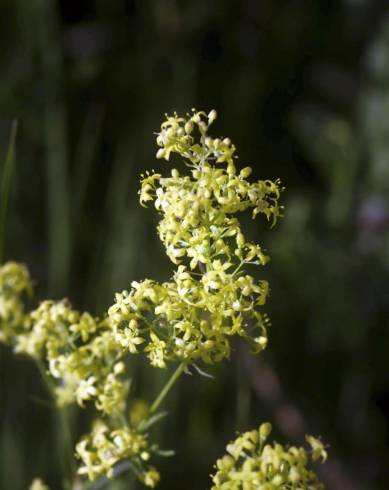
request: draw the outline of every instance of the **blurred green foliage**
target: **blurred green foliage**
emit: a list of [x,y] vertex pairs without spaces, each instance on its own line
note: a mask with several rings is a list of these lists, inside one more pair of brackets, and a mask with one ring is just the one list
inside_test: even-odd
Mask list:
[[[268,310],[273,322],[268,349],[261,359],[253,359],[239,344],[230,363],[212,371],[215,380],[186,376],[168,402],[170,415],[161,430],[162,446],[177,449],[176,459],[163,460],[161,489],[194,490],[209,487],[211,466],[237,430],[246,430],[265,419],[292,442],[300,442],[304,432],[319,433],[330,445],[330,458],[319,474],[331,490],[386,490],[389,479],[388,421],[389,417],[389,377],[387,365],[389,338],[389,14],[386,1],[372,0],[239,0],[131,0],[68,2],[44,0],[2,0],[0,4],[0,145],[4,162],[12,118],[20,120],[15,169],[6,242],[6,258],[26,262],[36,279],[37,298],[66,296],[78,307],[101,313],[112,301],[114,292],[127,287],[132,280],[147,277],[167,280],[172,270],[155,233],[156,214],[138,207],[138,175],[148,167],[163,168],[166,164],[155,161],[154,135],[164,112],[185,112],[192,107],[219,110],[221,122],[216,129],[232,137],[243,165],[254,166],[254,178],[281,178],[287,189],[284,195],[285,218],[269,236],[265,226],[246,220],[247,233],[265,245],[273,260],[265,270],[273,290]],[[60,465],[55,448],[55,421],[37,372],[28,360],[16,357],[0,345],[0,488],[23,490],[37,474],[59,489]],[[141,396],[152,398],[166,373],[139,364],[135,358],[133,367],[135,386]],[[74,420],[74,437],[85,431],[85,420]]]

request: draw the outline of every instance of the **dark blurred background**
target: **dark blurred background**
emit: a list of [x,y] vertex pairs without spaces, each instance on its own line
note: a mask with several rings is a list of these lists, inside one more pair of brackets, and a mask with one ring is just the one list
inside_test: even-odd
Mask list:
[[[271,231],[264,221],[244,219],[246,232],[266,248],[273,259],[259,275],[269,280],[273,291],[266,308],[272,320],[269,348],[255,359],[238,343],[230,362],[209,370],[216,379],[185,376],[167,403],[171,415],[154,434],[165,448],[176,448],[177,457],[157,462],[163,473],[160,490],[197,490],[209,488],[212,464],[235,434],[269,419],[275,426],[275,437],[301,444],[304,432],[321,435],[330,446],[330,461],[317,471],[331,490],[385,490],[389,488],[389,432],[389,6],[387,0],[62,0],[0,0],[0,162],[4,161],[12,118],[18,118],[17,160],[10,205],[6,258],[27,263],[36,282],[36,299],[68,297],[76,307],[102,313],[113,301],[114,292],[128,287],[132,280],[149,277],[161,280],[171,277],[172,268],[156,235],[157,213],[139,207],[137,192],[140,172],[152,168],[168,172],[169,165],[155,160],[155,135],[165,112],[217,108],[219,116],[212,132],[230,137],[237,146],[241,164],[254,166],[254,178],[281,178],[286,188],[283,198],[285,218]],[[54,490],[60,489],[60,459],[55,449],[56,427],[52,412],[41,400],[48,399],[33,364],[0,345],[0,489],[25,490],[33,477],[42,475]],[[151,369],[137,356],[133,368],[136,395],[152,398],[168,373]],[[87,421],[75,419],[74,437],[88,430]]]

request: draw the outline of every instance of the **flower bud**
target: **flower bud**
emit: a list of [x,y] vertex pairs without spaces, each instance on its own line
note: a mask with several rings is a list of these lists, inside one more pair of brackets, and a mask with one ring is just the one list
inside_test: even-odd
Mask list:
[[193,123],[190,119],[189,121],[187,121],[184,127],[185,132],[188,134],[190,134],[193,130]]
[[245,242],[245,238],[243,234],[242,233],[238,233],[236,240],[238,246],[241,247],[243,246]]
[[266,440],[267,438],[270,434],[272,430],[272,428],[271,424],[267,422],[268,423],[262,423],[259,428],[259,433],[261,441],[262,440]]
[[158,159],[162,159],[164,158],[166,153],[165,150],[166,149],[161,148],[157,151],[156,158]]
[[208,120],[210,125],[217,117],[217,113],[216,110],[211,110],[208,115]]
[[119,362],[114,365],[114,373],[117,375],[123,373],[125,370],[125,364],[123,362]]
[[252,168],[250,167],[247,167],[243,168],[240,172],[240,177],[245,178],[247,178],[252,172]]

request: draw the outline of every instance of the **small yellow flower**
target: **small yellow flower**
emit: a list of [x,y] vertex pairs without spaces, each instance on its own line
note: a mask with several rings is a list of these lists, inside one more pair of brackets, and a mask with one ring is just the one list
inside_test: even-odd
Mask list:
[[97,390],[95,386],[96,380],[96,376],[91,376],[85,380],[81,380],[79,385],[76,391],[76,396],[77,402],[81,407],[85,401],[90,399],[97,395]]
[[143,473],[142,478],[143,483],[147,486],[153,488],[156,486],[160,479],[160,475],[158,471],[153,467],[149,467],[147,471]]
[[151,341],[145,349],[146,352],[150,352],[148,356],[153,366],[162,368],[166,367],[165,358],[164,360],[166,343],[158,338],[158,337],[153,331],[150,334]]
[[328,455],[324,445],[321,440],[310,435],[306,435],[306,440],[311,447],[312,449],[312,459],[315,461],[321,458],[324,463],[327,459]]

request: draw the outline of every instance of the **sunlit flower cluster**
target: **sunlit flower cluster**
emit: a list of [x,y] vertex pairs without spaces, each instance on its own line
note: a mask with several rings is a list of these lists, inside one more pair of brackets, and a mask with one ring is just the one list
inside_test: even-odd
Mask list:
[[215,363],[229,357],[231,349],[230,341],[234,334],[246,338],[257,352],[264,348],[267,342],[266,328],[267,318],[257,310],[265,303],[269,288],[266,281],[257,281],[244,271],[247,264],[264,265],[269,260],[259,245],[246,240],[236,214],[251,208],[253,217],[262,212],[274,224],[280,215],[279,197],[281,190],[279,183],[267,180],[250,183],[247,179],[252,170],[249,166],[237,172],[235,165],[235,147],[228,138],[213,138],[208,135],[208,129],[217,116],[214,110],[208,114],[195,111],[186,118],[171,115],[162,125],[156,141],[160,147],[156,156],[167,160],[175,153],[182,157],[188,170],[187,175],[173,169],[169,178],[157,173],[148,174],[143,177],[139,201],[144,204],[153,199],[161,218],[158,227],[159,235],[172,262],[178,266],[172,281],[161,284],[148,280],[132,284],[132,289],[116,295],[116,303],[108,310],[117,341],[130,352],[137,352],[141,345],[155,367],[165,367],[168,361],[178,360],[190,363],[199,360],[208,363]]
[[[160,284],[147,280],[140,283],[134,283],[131,292],[125,291],[116,295],[116,303],[110,308],[109,313],[114,329],[116,340],[125,348],[135,353],[141,344],[146,344],[145,349],[152,365],[158,367],[165,367],[167,361],[178,360],[190,363],[200,360],[206,363],[218,362],[229,356],[231,348],[229,338],[236,334],[248,339],[256,352],[263,349],[267,342],[265,325],[266,321],[256,309],[257,305],[263,305],[269,288],[265,281],[255,282],[251,276],[245,275],[236,276],[228,270],[233,267],[231,263],[222,264],[218,259],[212,263],[213,269],[196,279],[190,271],[183,266],[179,266],[172,281]],[[254,336],[249,335],[254,331]]]
[[128,385],[117,377],[124,372],[124,364],[118,361],[122,354],[117,344],[114,340],[108,322],[95,319],[88,313],[81,313],[73,309],[67,300],[57,302],[51,301],[44,301],[26,317],[24,333],[18,335],[15,341],[15,351],[28,354],[47,363],[49,375],[54,379],[58,405],[65,405],[75,401],[82,407],[87,400],[94,400],[97,409],[109,414],[113,412],[122,410],[127,397]]
[[290,446],[284,446],[276,442],[268,443],[271,427],[270,423],[264,423],[256,430],[245,432],[227,446],[227,454],[218,460],[215,465],[216,473],[212,478],[213,482],[212,490],[324,490],[324,486],[319,480],[317,476],[308,466],[310,462],[320,459],[324,462],[328,456],[323,444],[320,440],[311,436],[305,436],[310,448]]

